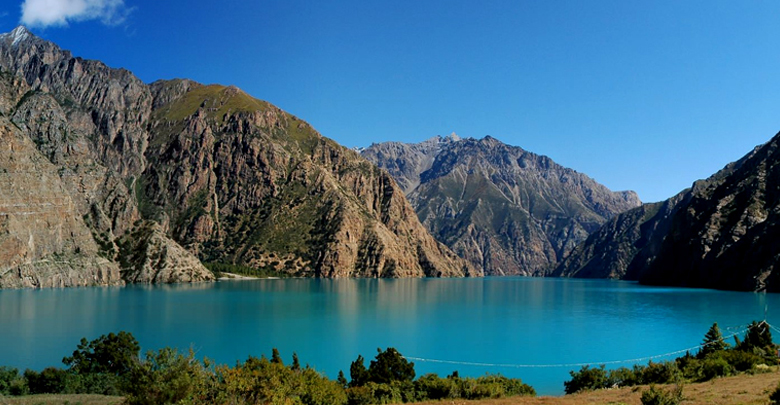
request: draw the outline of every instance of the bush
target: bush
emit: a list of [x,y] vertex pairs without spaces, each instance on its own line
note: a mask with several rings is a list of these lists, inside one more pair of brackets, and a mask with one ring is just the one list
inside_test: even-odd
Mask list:
[[768,362],[760,355],[752,352],[748,352],[740,350],[728,350],[717,353],[715,356],[723,359],[735,369],[738,371],[743,372],[751,369],[758,364],[765,364]]
[[655,363],[650,361],[647,366],[641,368],[641,373],[637,373],[637,383],[642,384],[665,384],[677,382],[682,376],[682,375],[676,363],[671,361]]
[[194,398],[197,394],[201,394],[206,385],[207,376],[203,365],[195,359],[192,351],[186,356],[171,348],[165,348],[155,352],[148,352],[144,360],[131,369],[125,386],[126,402],[131,405],[139,404],[145,405],[177,403],[183,400]]
[[582,391],[599,389],[608,387],[607,373],[604,364],[598,368],[591,368],[586,365],[581,368],[579,372],[569,371],[572,378],[571,380],[564,382],[565,392],[567,394],[571,394]]
[[626,367],[622,367],[617,369],[609,371],[608,373],[606,385],[609,387],[615,387],[632,386],[637,384],[637,377],[635,371]]
[[93,394],[118,396],[123,394],[122,386],[123,382],[121,378],[112,374],[98,373],[77,374],[68,372],[63,393],[68,394]]
[[20,378],[18,370],[19,369],[3,366],[0,369],[0,395],[10,395],[10,388],[13,381]]
[[15,396],[19,396],[28,394],[29,390],[25,378],[16,378],[18,379],[12,380],[8,390],[10,395]]
[[648,390],[643,391],[641,397],[641,403],[644,405],[679,405],[683,399],[683,389],[680,385],[669,391],[665,391],[661,389],[657,388],[653,385],[651,385]]
[[373,394],[373,391],[369,388],[365,386],[354,386],[356,387],[351,387],[346,390],[347,398],[347,405],[365,405],[376,404]]
[[27,369],[24,374],[30,394],[60,393],[64,391],[66,385],[67,375],[66,371],[52,367],[48,367],[39,373],[33,370]]
[[448,399],[460,397],[460,392],[457,381],[453,378],[448,378],[444,379],[435,374],[427,374],[417,379],[414,383],[415,397],[417,401]]

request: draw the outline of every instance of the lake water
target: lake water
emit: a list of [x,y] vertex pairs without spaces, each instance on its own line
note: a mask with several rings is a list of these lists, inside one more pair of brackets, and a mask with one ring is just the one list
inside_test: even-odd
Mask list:
[[345,280],[289,279],[277,280],[223,281],[212,284],[0,291],[0,365],[37,369],[61,365],[62,357],[71,353],[82,336],[92,340],[100,335],[123,330],[133,333],[145,350],[170,346],[195,349],[198,354],[229,365],[250,355],[270,355],[272,347],[278,348],[287,363],[295,350],[301,360],[334,379],[341,369],[348,375],[349,365],[359,354],[373,359],[377,348],[394,347],[406,356],[461,364],[415,360],[418,376],[432,371],[443,376],[457,369],[461,376],[477,376],[492,372],[521,378],[543,394],[561,394],[573,363],[598,363],[644,358],[697,346],[712,323],[717,321],[727,336],[751,321],[763,319],[766,306],[769,324],[780,325],[780,295],[648,287],[627,282],[596,280],[513,278],[462,279]]

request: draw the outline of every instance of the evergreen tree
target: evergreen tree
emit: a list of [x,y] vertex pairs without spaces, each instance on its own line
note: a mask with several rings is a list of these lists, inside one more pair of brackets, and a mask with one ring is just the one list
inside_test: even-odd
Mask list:
[[279,352],[278,349],[274,348],[272,350],[272,354],[271,363],[283,365],[283,361],[282,360]]
[[298,357],[296,353],[294,351],[293,356],[293,358],[291,368],[293,371],[297,371],[300,370],[300,365]]
[[372,360],[368,371],[370,381],[377,383],[390,383],[394,381],[411,381],[415,378],[414,363],[407,361],[395,348],[387,348],[384,352],[378,348],[378,353],[375,360]]
[[361,386],[365,385],[368,381],[368,370],[366,369],[362,355],[359,355],[357,359],[351,363],[350,370],[350,376],[351,380],[349,384],[350,387],[354,387]]
[[705,358],[708,354],[727,349],[729,345],[724,341],[722,334],[718,326],[717,322],[715,322],[704,336],[703,345],[697,356],[699,358]]
[[766,322],[760,322],[754,321],[748,326],[748,330],[743,340],[738,347],[739,350],[751,352],[755,349],[768,354],[774,354],[778,347],[772,342],[772,338],[769,326]]
[[346,388],[348,385],[348,383],[344,374],[342,370],[340,370],[337,379],[337,383],[342,387]]

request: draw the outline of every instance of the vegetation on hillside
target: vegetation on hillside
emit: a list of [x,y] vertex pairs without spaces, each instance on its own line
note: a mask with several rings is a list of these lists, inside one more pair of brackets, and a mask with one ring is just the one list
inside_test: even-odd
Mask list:
[[518,380],[498,375],[488,375],[478,378],[460,378],[456,372],[444,379],[432,373],[415,379],[414,363],[408,362],[396,349],[379,350],[367,369],[362,356],[352,363],[350,370],[351,381],[347,381],[343,373],[334,381],[308,366],[302,367],[296,354],[289,366],[284,364],[278,351],[274,349],[271,359],[251,357],[233,366],[215,365],[210,361],[196,359],[193,352],[183,353],[171,348],[165,348],[139,356],[140,346],[129,332],[101,336],[93,341],[82,340],[72,355],[63,359],[66,369],[50,367],[40,372],[29,369],[20,374],[16,368],[0,367],[0,395],[55,394],[89,394],[122,395],[129,405],[180,404],[254,404],[353,405],[411,402],[432,399],[468,399],[495,398],[518,395],[535,395],[534,389]]
[[[672,361],[658,362],[650,361],[646,366],[636,365],[631,368],[623,367],[607,371],[604,365],[596,368],[585,366],[578,371],[570,371],[572,379],[564,383],[566,394],[589,390],[627,386],[661,384],[680,384],[686,382],[704,382],[714,378],[735,375],[739,373],[758,373],[770,370],[770,366],[779,364],[777,352],[780,346],[773,343],[769,325],[765,322],[754,321],[748,327],[743,340],[735,336],[735,343],[732,347],[725,341],[716,322],[705,335],[701,348],[697,354],[688,353]],[[653,395],[666,395],[654,392]]]

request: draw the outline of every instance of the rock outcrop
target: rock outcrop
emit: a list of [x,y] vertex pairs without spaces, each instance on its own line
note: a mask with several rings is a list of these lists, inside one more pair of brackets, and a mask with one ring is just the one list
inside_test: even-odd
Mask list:
[[418,144],[405,144],[393,142],[372,145],[363,151],[363,155],[391,173],[406,190],[409,199],[421,220],[436,237],[475,266],[484,268],[485,274],[498,275],[520,274],[531,275],[539,274],[550,268],[608,219],[619,213],[639,205],[639,199],[634,192],[613,192],[582,174],[555,164],[552,160],[503,143],[491,137],[480,139],[461,139],[453,134],[445,138],[437,137]]
[[214,85],[206,86],[184,80],[156,82],[152,86],[155,107],[150,125],[151,134],[147,156],[150,163],[142,178],[146,215],[168,225],[174,238],[209,262],[234,263],[317,277],[405,277],[477,275],[445,247],[433,239],[421,224],[393,179],[357,154],[320,135],[310,125],[268,103],[256,100],[237,88]]
[[780,291],[780,272],[776,269],[780,261],[780,243],[776,237],[780,231],[780,133],[766,144],[758,147],[740,160],[729,165],[708,179],[695,182],[692,187],[664,202],[643,206],[620,215],[609,222],[565,259],[551,275],[567,277],[605,277],[638,280],[642,283],[649,284],[751,291]]
[[3,116],[0,116],[0,288],[85,286],[92,285],[114,285],[122,283],[118,267],[113,263],[98,255],[98,247],[58,174],[56,167],[37,151],[33,142]]
[[[11,136],[23,139],[27,156],[44,177],[27,179],[57,186],[40,201],[67,201],[67,220],[60,226],[48,220],[48,226],[72,231],[77,241],[26,252],[17,241],[0,245],[0,257],[10,257],[2,277],[29,280],[24,282],[3,282],[2,286],[29,287],[119,283],[118,270],[128,282],[168,282],[208,280],[214,277],[194,260],[271,269],[302,275],[326,277],[355,277],[458,276],[479,274],[431,237],[417,219],[394,180],[367,161],[315,132],[308,124],[233,87],[205,86],[183,79],[146,85],[126,70],[110,68],[98,61],[82,60],[20,27],[0,37],[0,111]],[[78,265],[29,266],[34,262],[70,252],[83,259]],[[13,174],[18,146],[14,146],[0,169]],[[21,229],[29,225],[17,212],[8,223]],[[107,270],[97,275],[88,263],[98,263]],[[25,204],[36,204],[37,191],[30,194]],[[8,175],[8,182],[23,181],[21,175]],[[17,196],[0,194],[11,202]]]

